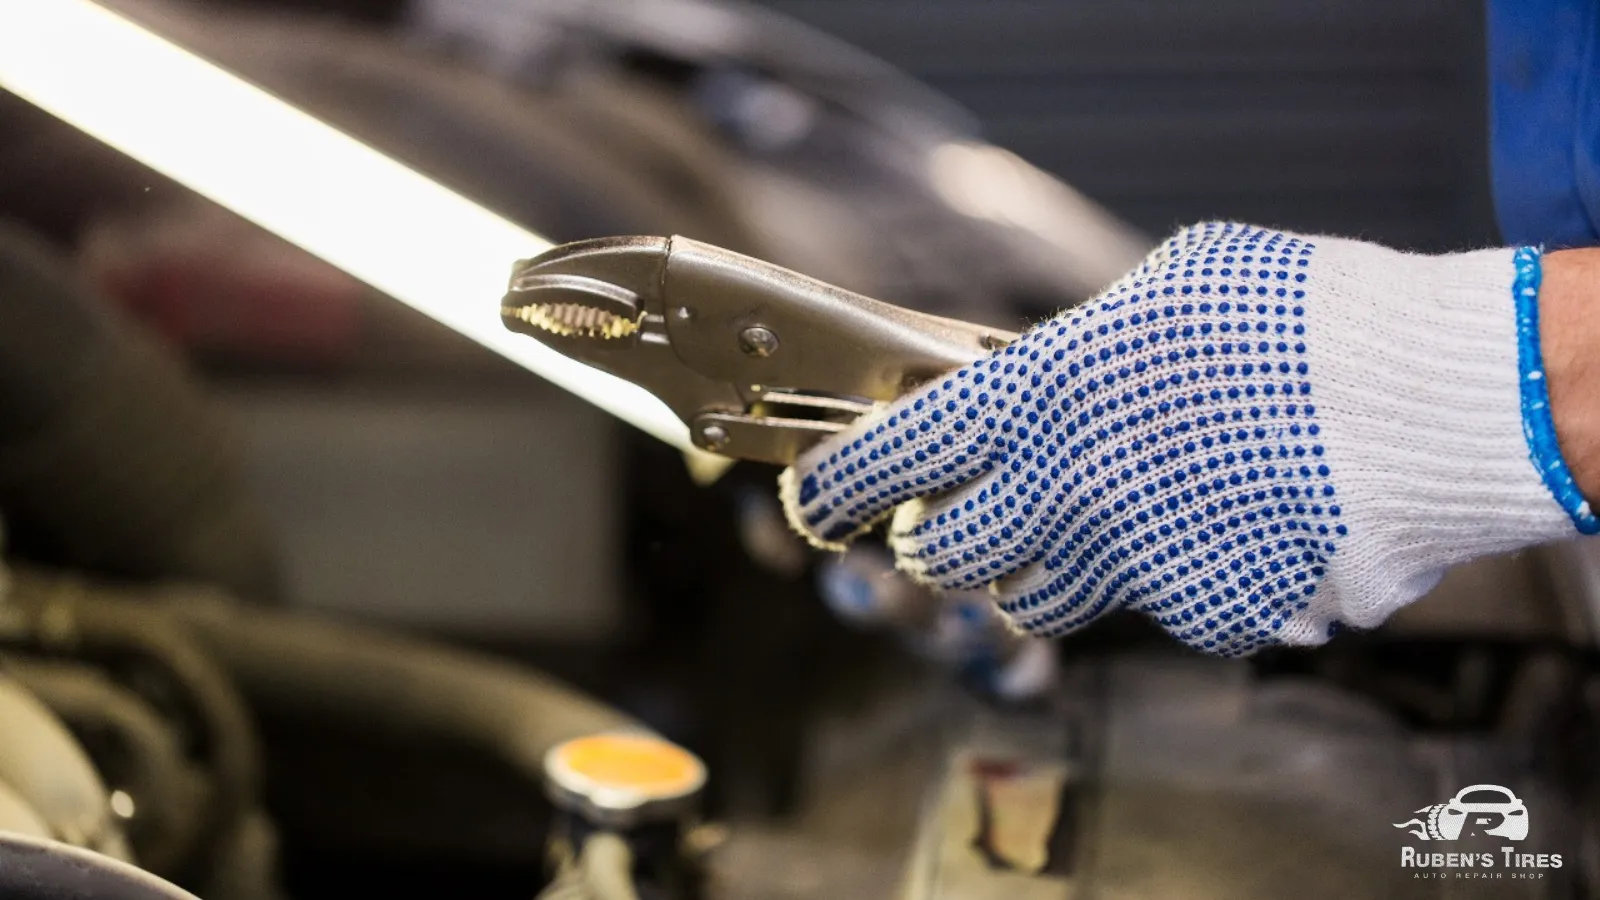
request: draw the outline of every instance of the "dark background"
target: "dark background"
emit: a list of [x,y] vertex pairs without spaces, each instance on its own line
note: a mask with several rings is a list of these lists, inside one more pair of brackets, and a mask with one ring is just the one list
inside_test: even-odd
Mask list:
[[1495,241],[1487,174],[1484,15],[1481,3],[1444,0],[1298,0],[1270,3],[1234,0],[768,0],[766,4],[846,39],[915,74],[978,114],[991,140],[1050,170],[1154,235],[1199,218],[1230,217],[1286,227],[1359,235],[1407,246],[1440,250]]
[[[1201,218],[1230,217],[1283,227],[1361,236],[1415,249],[1442,250],[1489,244],[1497,240],[1487,179],[1484,6],[1460,0],[873,0],[764,0],[762,4],[811,24],[900,66],[975,112],[990,139],[1055,173],[1155,236]],[[293,5],[380,20],[396,15],[397,0],[261,0],[253,5]]]

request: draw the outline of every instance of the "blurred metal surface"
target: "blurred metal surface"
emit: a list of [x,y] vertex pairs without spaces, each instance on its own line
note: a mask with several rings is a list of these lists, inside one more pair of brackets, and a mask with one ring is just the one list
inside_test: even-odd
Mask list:
[[[523,0],[421,0],[410,5],[410,24],[422,34],[438,39],[474,41],[485,62],[494,63],[509,75],[531,78],[548,73],[549,54],[610,54],[619,46],[645,49],[665,57],[696,60],[708,65],[729,64],[776,77],[806,95],[846,109],[858,117],[878,119],[884,130],[917,136],[970,130],[974,124],[968,112],[888,64],[828,34],[754,4],[729,0],[562,0],[534,3]],[[784,135],[766,134],[769,141]]]
[[142,870],[113,858],[65,844],[17,834],[0,833],[0,895],[10,900],[198,900],[193,895]]
[[718,240],[678,226],[671,230],[757,256],[895,303],[950,315],[991,313],[1002,324],[1008,307],[1053,309],[1100,288],[1143,256],[1146,240],[1066,185],[979,137],[970,114],[915,81],[828,35],[751,4],[713,0],[610,0],[535,4],[512,0],[418,3],[411,18],[416,32],[537,93],[599,77],[656,83],[664,112],[717,139],[719,180],[736,187],[733,207],[758,245]]

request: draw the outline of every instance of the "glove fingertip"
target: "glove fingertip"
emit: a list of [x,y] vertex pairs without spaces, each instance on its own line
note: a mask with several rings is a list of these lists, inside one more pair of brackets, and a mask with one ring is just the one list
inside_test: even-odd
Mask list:
[[862,530],[847,526],[841,527],[837,524],[820,534],[807,525],[803,511],[805,506],[816,499],[820,493],[815,473],[798,475],[794,467],[783,470],[779,477],[779,496],[786,520],[790,528],[815,548],[832,552],[843,552],[852,538]]
[[993,600],[1001,621],[1009,632],[1016,636],[1033,639],[1039,638],[1042,636],[1019,622],[1000,602],[1001,595],[997,584],[992,584],[988,586],[989,595]]
[[896,568],[918,584],[936,588],[942,587],[928,574],[926,563],[917,556],[922,545],[908,534],[916,523],[922,519],[926,504],[921,498],[908,501],[895,509],[888,528],[887,544],[894,555]]
[[917,498],[903,504],[896,509],[890,522],[887,539],[888,545],[895,557],[896,568],[917,584],[939,591],[970,590],[974,588],[963,569],[943,567],[936,570],[930,562],[929,552],[935,549],[915,529],[928,518],[930,503],[926,498]]
[[1080,584],[1058,581],[1058,574],[1039,562],[990,584],[990,591],[1003,617],[1015,632],[1035,637],[1059,637],[1081,629],[1119,606],[1111,596],[1086,592]]

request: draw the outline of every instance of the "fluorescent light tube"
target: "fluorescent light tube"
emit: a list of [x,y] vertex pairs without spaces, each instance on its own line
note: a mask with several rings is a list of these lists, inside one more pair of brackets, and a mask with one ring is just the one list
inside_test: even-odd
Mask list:
[[671,444],[694,453],[686,426],[662,403],[640,387],[580,364],[501,326],[498,311],[513,261],[548,250],[550,243],[121,16],[87,0],[0,0],[0,85],[137,160],[618,417]]

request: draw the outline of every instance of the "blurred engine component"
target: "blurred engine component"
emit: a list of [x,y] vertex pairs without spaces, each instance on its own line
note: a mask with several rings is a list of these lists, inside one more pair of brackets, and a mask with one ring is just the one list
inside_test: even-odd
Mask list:
[[19,657],[7,661],[5,669],[61,718],[89,747],[89,754],[114,790],[111,795],[110,808],[124,823],[142,868],[171,875],[181,870],[198,844],[211,788],[204,771],[189,756],[178,733],[152,702],[91,665],[62,660]]
[[[1069,187],[1004,150],[981,142],[970,114],[871,56],[786,17],[753,5],[721,0],[562,0],[545,4],[510,0],[420,0],[412,14],[414,32],[523,87],[532,97],[576,92],[612,84],[655,95],[662,116],[716,137],[719,148],[696,161],[715,181],[740,221],[743,240],[719,243],[892,302],[949,315],[977,315],[1004,324],[1019,307],[1033,315],[1056,309],[1097,290],[1135,263],[1148,248],[1145,240]],[[719,244],[716,239],[679,227],[677,232]]]
[[87,754],[55,715],[13,680],[0,675],[0,734],[6,737],[0,744],[0,831],[12,831],[67,843],[124,860],[132,859],[108,792]]
[[546,789],[559,814],[550,831],[549,851],[556,873],[543,898],[614,900],[643,897],[700,898],[703,874],[692,830],[697,826],[701,793],[707,775],[703,763],[689,751],[650,735],[612,733],[583,736],[555,746],[546,755]]
[[[1559,787],[1530,774],[1514,743],[1469,737],[1430,739],[1410,732],[1368,700],[1302,679],[1253,680],[1243,665],[1203,659],[1161,660],[1129,656],[1111,662],[1075,664],[1066,672],[1066,689],[1047,712],[1008,713],[974,710],[955,728],[945,767],[922,823],[901,895],[906,900],[1064,899],[1081,896],[1224,898],[1456,896],[1398,871],[1395,823],[1462,783],[1508,784],[1540,814],[1532,838],[1576,863],[1582,846],[1569,798]],[[1571,864],[1525,881],[1496,882],[1492,896],[1547,898],[1577,896],[1583,877]]]
[[108,576],[142,578],[177,577],[208,581],[254,599],[270,599],[276,594],[276,562],[257,509],[243,492],[238,451],[193,382],[160,346],[66,275],[71,269],[55,252],[13,227],[0,223],[0,404],[0,507],[6,514],[12,551],[41,562],[82,567]]
[[[536,879],[546,821],[541,807],[547,751],[574,737],[620,731],[649,736],[634,720],[564,686],[513,666],[422,642],[226,602],[209,591],[179,588],[128,590],[27,569],[14,574],[0,636],[12,680],[0,681],[0,782],[0,808],[19,824],[103,848],[125,823],[139,864],[216,900],[255,900],[276,897],[277,845],[261,813],[256,758],[264,742],[272,765],[266,773],[266,800],[279,827],[292,836],[302,856],[324,851],[358,859],[422,853],[436,865],[452,861],[527,867]],[[75,794],[42,789],[58,783],[86,785]],[[20,684],[33,686],[45,704],[20,693]],[[76,742],[45,707],[71,724]],[[101,787],[97,769],[112,782]]]
[[635,858],[632,849],[622,837],[614,833],[602,832],[591,836],[582,842],[580,849],[561,865],[554,880],[539,896],[541,900],[640,900],[641,895],[634,881]]
[[629,829],[648,824],[690,821],[696,813],[707,774],[703,763],[690,752],[662,739],[645,734],[605,733],[574,738],[550,748],[544,759],[547,792],[557,808],[574,815],[595,828]]
[[[0,647],[17,657],[17,675],[74,726],[89,748],[101,750],[100,770],[119,779],[113,786],[140,864],[164,876],[204,883],[245,829],[259,802],[259,744],[250,714],[231,679],[194,639],[173,623],[75,580],[22,571],[15,573],[7,602],[10,626],[0,637]],[[100,672],[115,672],[127,688],[109,682]]]

